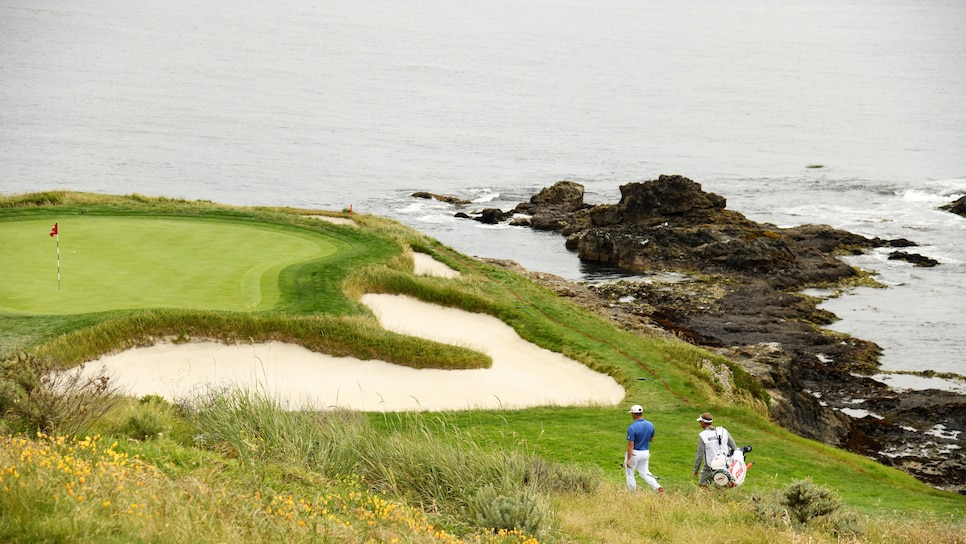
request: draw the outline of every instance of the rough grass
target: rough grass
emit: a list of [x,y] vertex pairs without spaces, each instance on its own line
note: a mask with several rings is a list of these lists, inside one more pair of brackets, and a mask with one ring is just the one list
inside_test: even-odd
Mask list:
[[556,498],[554,505],[559,517],[560,529],[577,541],[617,544],[635,544],[643,542],[682,544],[705,542],[800,544],[846,543],[885,544],[898,542],[924,544],[966,543],[966,527],[960,517],[923,512],[884,509],[880,514],[870,515],[848,510],[841,512],[838,519],[816,519],[809,525],[794,524],[786,510],[777,509],[772,520],[757,519],[753,506],[755,494],[749,490],[739,488],[731,490],[673,489],[663,495],[649,494],[630,495],[617,484],[597,490],[589,496],[565,495]]
[[[222,456],[195,454],[194,463],[207,465],[184,476],[166,475],[159,467],[96,436],[81,440],[43,435],[34,440],[17,437],[0,437],[0,467],[6,468],[0,479],[0,540],[12,543],[45,542],[99,542],[118,543],[141,542],[199,543],[238,542],[375,542],[452,543],[464,541],[434,525],[426,514],[403,503],[366,489],[356,477],[328,480],[316,474],[267,464],[257,473],[240,469]],[[535,542],[521,533],[488,534],[484,532],[465,541],[487,543]]]
[[172,310],[159,310],[133,313],[105,321],[94,326],[63,335],[37,348],[36,353],[56,359],[67,365],[79,364],[109,352],[154,344],[163,340],[182,342],[211,339],[230,344],[277,341],[298,344],[317,352],[338,356],[351,356],[363,360],[377,359],[415,368],[437,368],[452,369],[489,367],[493,362],[489,356],[464,348],[397,334],[379,327],[375,319],[361,316],[342,317],[329,315],[293,316],[282,314],[234,314],[222,312],[192,312]]

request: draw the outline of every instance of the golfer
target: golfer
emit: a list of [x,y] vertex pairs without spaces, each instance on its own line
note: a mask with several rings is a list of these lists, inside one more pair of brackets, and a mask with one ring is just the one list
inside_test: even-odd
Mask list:
[[655,433],[655,427],[651,422],[643,418],[643,408],[639,405],[633,405],[629,411],[633,419],[627,430],[627,448],[624,465],[627,484],[629,491],[635,492],[637,488],[635,470],[639,473],[645,482],[660,493],[665,492],[648,469],[650,454],[649,447]]

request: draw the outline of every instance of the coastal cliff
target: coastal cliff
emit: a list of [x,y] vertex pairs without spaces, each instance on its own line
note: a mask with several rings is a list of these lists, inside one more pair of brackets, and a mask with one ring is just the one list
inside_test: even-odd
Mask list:
[[[824,225],[803,225],[787,229],[755,222],[726,207],[726,198],[702,190],[700,184],[681,176],[662,176],[656,180],[621,186],[621,200],[614,204],[586,205],[581,184],[564,180],[546,188],[512,210],[482,210],[475,219],[487,222],[510,222],[540,230],[555,231],[566,237],[566,245],[584,261],[613,265],[644,276],[648,281],[621,281],[581,286],[597,298],[577,297],[626,326],[656,326],[690,342],[715,351],[741,365],[761,382],[770,395],[770,414],[776,422],[802,436],[857,452],[908,472],[937,487],[966,494],[966,396],[942,391],[896,391],[869,376],[877,371],[880,349],[876,344],[822,328],[838,318],[816,307],[820,300],[800,292],[809,287],[845,287],[874,281],[868,275],[839,260],[839,255],[858,254],[874,248],[898,248],[889,257],[908,261],[911,266],[935,266],[940,263],[905,250],[917,245],[908,239],[871,239]],[[572,296],[575,286],[545,274],[530,274],[535,279]]]

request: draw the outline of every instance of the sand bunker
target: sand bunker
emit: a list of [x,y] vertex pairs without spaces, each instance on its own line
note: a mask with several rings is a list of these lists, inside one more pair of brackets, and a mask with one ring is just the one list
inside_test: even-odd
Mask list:
[[308,217],[332,223],[341,225],[352,226],[356,226],[355,221],[350,218],[336,217],[332,216],[318,215],[308,215],[305,217]]
[[449,278],[453,278],[461,276],[459,272],[436,260],[424,253],[414,252],[413,256],[414,262],[414,273],[420,275],[424,275]]
[[[261,391],[283,401],[288,407],[343,408],[371,411],[448,410],[492,408],[519,408],[542,405],[615,405],[623,399],[625,392],[611,377],[597,373],[577,362],[523,340],[510,326],[493,317],[429,304],[401,295],[367,294],[361,300],[374,311],[383,327],[400,333],[467,347],[492,356],[493,368],[464,370],[413,369],[379,361],[363,361],[349,357],[334,357],[289,344],[226,345],[212,342],[165,344],[131,350],[88,363],[86,372],[106,371],[113,376],[115,384],[132,395],[158,394],[173,401],[193,396],[211,386],[232,386]],[[459,273],[422,254],[416,253],[417,273],[455,277]]]

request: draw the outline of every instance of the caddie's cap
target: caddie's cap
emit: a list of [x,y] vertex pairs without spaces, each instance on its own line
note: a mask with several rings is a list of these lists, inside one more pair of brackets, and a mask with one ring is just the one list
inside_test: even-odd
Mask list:
[[643,409],[641,405],[634,405],[630,408],[629,413],[636,414],[641,414],[643,413]]
[[699,422],[711,424],[713,420],[713,417],[711,413],[705,413],[701,414],[701,416],[696,420]]

